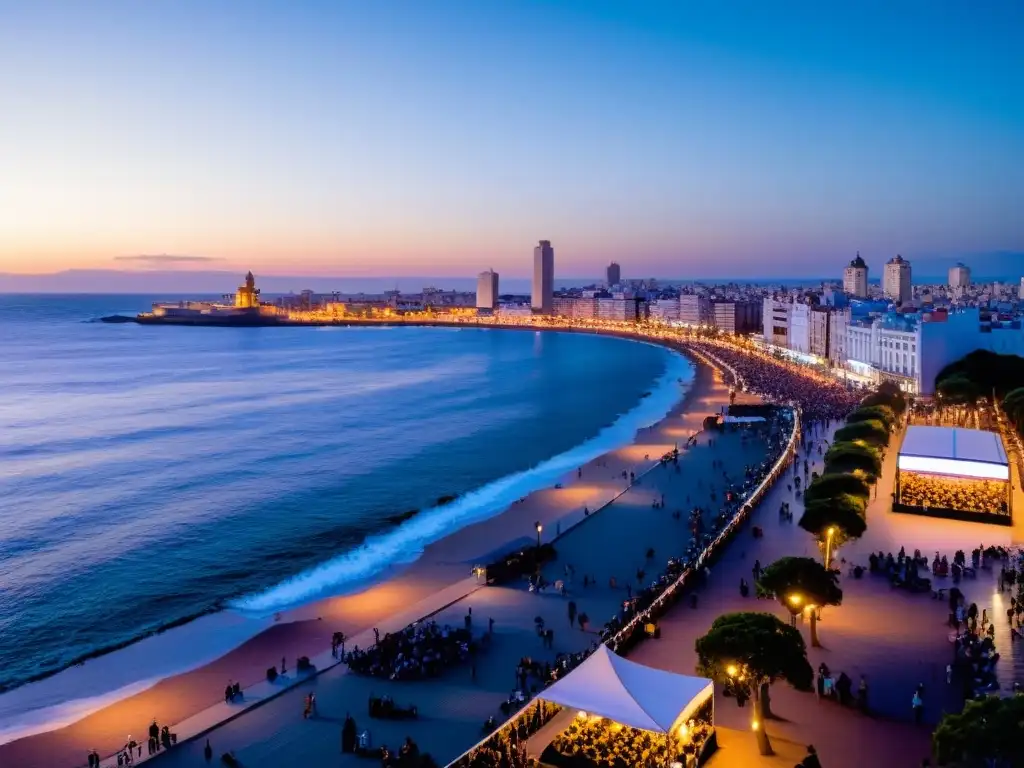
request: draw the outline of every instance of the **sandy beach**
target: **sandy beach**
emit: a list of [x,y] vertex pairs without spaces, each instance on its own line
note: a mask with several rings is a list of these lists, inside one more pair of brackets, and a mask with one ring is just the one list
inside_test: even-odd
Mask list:
[[[83,764],[86,752],[92,748],[107,756],[124,744],[127,734],[143,732],[153,717],[171,725],[219,701],[226,681],[238,681],[244,687],[263,679],[266,669],[284,657],[292,664],[299,655],[313,656],[329,647],[332,632],[342,631],[352,638],[401,610],[468,576],[473,565],[487,563],[497,553],[534,541],[534,522],[542,522],[546,541],[583,519],[583,508],[596,509],[627,489],[622,472],[641,474],[661,455],[699,430],[702,417],[727,402],[728,392],[706,367],[697,365],[694,379],[685,396],[657,426],[639,432],[633,444],[603,455],[563,479],[562,487],[537,491],[491,519],[463,528],[429,547],[416,563],[362,592],[312,603],[282,616],[280,621],[213,661],[190,672],[164,679],[146,690],[105,707],[65,727],[10,742],[0,747],[0,762],[22,766]],[[87,671],[91,661],[80,670]]]
[[[723,470],[737,477],[746,465],[762,461],[766,447],[759,439],[744,440],[742,433],[705,433],[680,456],[678,473],[671,465],[655,467],[612,504],[562,536],[556,544],[558,559],[545,567],[547,579],[563,578],[566,564],[577,570],[565,597],[550,589],[536,595],[521,585],[485,587],[437,614],[436,621],[459,626],[470,609],[479,632],[493,619],[495,624],[490,648],[476,659],[475,673],[462,665],[429,682],[395,682],[356,676],[337,666],[233,721],[213,729],[201,739],[179,746],[160,759],[167,765],[190,766],[201,760],[205,738],[209,738],[216,754],[231,750],[243,764],[254,766],[292,764],[359,764],[359,757],[338,754],[339,727],[347,712],[354,715],[360,729],[369,728],[373,745],[395,745],[408,736],[443,765],[479,740],[484,718],[503,718],[499,706],[514,688],[514,669],[523,656],[552,663],[558,654],[578,652],[595,643],[600,625],[614,614],[628,594],[627,584],[637,585],[636,569],[645,569],[651,579],[669,556],[683,551],[689,538],[685,513],[691,505],[712,506],[724,487]],[[728,400],[728,388],[706,367],[689,403],[626,450],[655,454],[672,431],[689,431]],[[399,703],[417,705],[421,714],[416,721],[368,720],[365,706],[369,695],[390,695]],[[528,506],[528,514],[509,514],[480,525],[501,527],[512,535],[523,523],[530,532],[540,506]],[[590,616],[594,626],[586,633],[569,627],[566,611],[569,599]],[[308,721],[301,717],[303,696],[315,691],[319,714]],[[533,626],[538,616],[554,631],[552,646],[544,647]],[[583,482],[591,472],[612,477],[613,461],[599,460],[583,470]],[[544,530],[559,520],[556,509],[549,507]],[[584,573],[596,578],[594,586],[582,587]],[[654,508],[653,501],[664,495],[665,507]],[[645,557],[648,547],[657,552],[652,560]],[[684,510],[683,519],[675,520],[673,511]],[[462,533],[472,542],[473,532]]]

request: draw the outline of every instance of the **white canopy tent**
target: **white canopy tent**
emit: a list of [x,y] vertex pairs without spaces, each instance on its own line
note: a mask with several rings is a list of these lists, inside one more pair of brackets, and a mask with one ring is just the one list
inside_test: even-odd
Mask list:
[[713,694],[713,681],[659,670],[629,661],[613,653],[603,643],[580,666],[539,694],[542,699],[599,716],[630,727],[663,734],[670,733],[677,723],[687,721]]
[[996,480],[1009,480],[1009,469],[1007,456],[1000,437],[997,433],[980,430],[946,427],[920,426],[909,426],[898,454],[898,466],[899,470]]

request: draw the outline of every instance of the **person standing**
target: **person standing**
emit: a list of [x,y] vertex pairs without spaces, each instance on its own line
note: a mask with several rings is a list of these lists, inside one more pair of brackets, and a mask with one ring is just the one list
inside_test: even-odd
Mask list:
[[575,624],[577,613],[577,604],[573,601],[569,601],[568,606],[568,616],[570,627],[571,629]]
[[914,722],[919,725],[923,722],[923,710],[924,706],[920,691],[920,689],[915,691],[912,700],[912,707],[914,718]]
[[207,739],[204,749],[204,756],[207,763],[211,761],[213,755],[213,751],[209,739]]

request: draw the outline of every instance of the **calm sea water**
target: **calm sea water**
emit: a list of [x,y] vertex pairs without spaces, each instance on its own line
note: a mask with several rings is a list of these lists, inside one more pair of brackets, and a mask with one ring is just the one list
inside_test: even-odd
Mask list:
[[[636,428],[662,416],[678,393],[677,377],[690,374],[687,363],[658,347],[599,337],[465,329],[212,329],[107,325],[89,321],[101,316],[148,309],[152,296],[0,296],[0,659],[0,689],[64,667],[79,657],[132,640],[149,631],[224,606],[254,612],[271,612],[364,583],[391,563],[412,561],[431,540],[491,513],[596,454],[629,440]],[[439,495],[465,495],[456,503],[396,523],[395,515],[432,506]]]

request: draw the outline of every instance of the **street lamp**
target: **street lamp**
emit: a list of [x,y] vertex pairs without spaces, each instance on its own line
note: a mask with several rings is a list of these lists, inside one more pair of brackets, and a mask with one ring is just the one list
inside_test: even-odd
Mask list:
[[803,596],[796,594],[792,594],[788,596],[787,600],[791,607],[791,626],[796,626],[796,615],[802,611]]
[[836,531],[835,526],[830,526],[827,530],[825,565],[826,569],[830,568],[831,547],[832,539]]
[[538,520],[535,524],[535,528],[537,536],[537,548],[539,549],[541,546],[541,535],[543,528],[542,524]]

